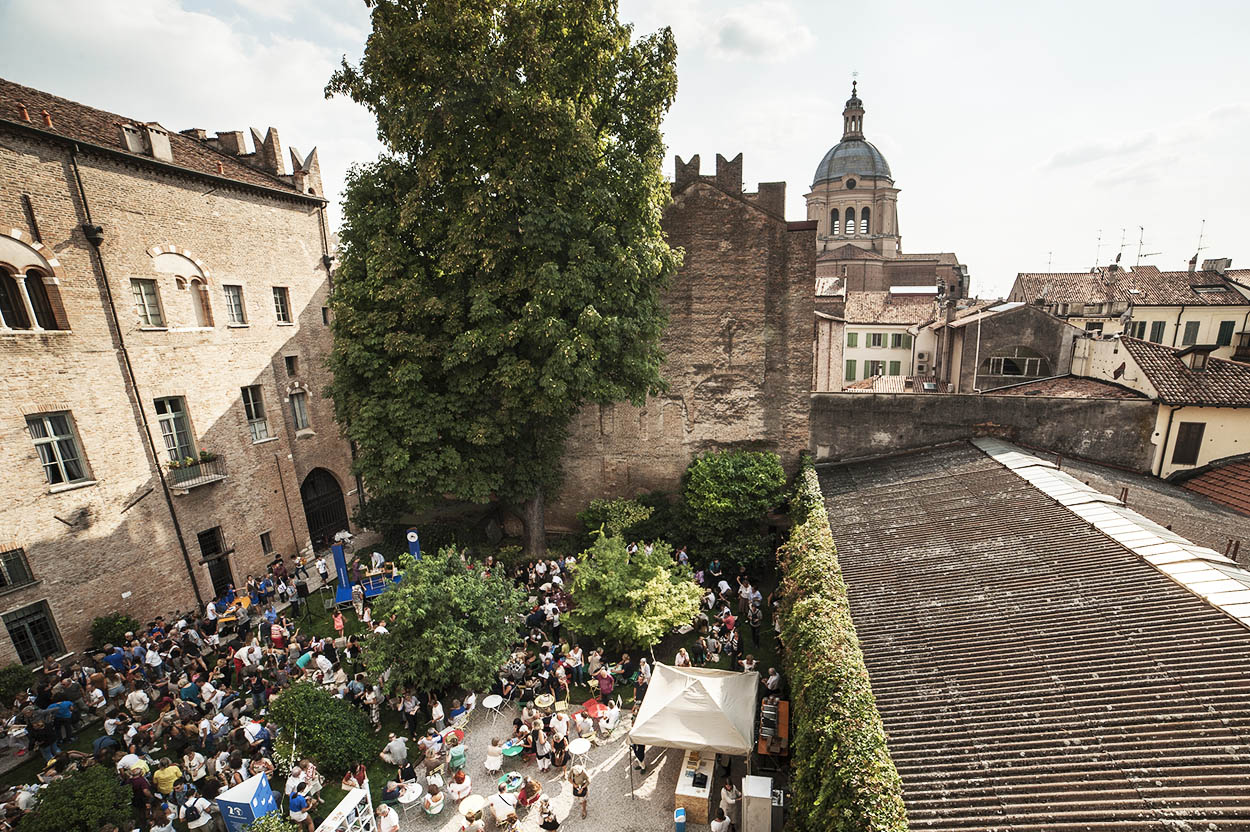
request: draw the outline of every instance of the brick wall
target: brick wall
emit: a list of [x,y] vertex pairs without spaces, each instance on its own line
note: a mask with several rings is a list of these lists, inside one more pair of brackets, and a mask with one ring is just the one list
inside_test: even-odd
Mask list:
[[553,529],[573,527],[576,514],[592,497],[630,496],[650,490],[675,490],[689,461],[701,451],[733,447],[776,451],[791,469],[808,442],[808,413],[812,366],[812,337],[815,270],[815,223],[787,223],[783,218],[784,183],[761,183],[759,194],[742,193],[741,156],[730,162],[718,157],[717,176],[699,176],[697,159],[678,165],[679,177],[663,223],[671,245],[685,249],[684,262],[666,294],[670,320],[662,342],[667,358],[662,373],[670,388],[665,395],[649,398],[641,409],[628,404],[586,407],[572,425],[564,462],[565,481],[561,494],[549,505],[548,524]]
[[[194,605],[196,596],[141,424],[141,406],[164,462],[154,398],[183,396],[190,416],[193,443],[223,456],[227,478],[171,497],[202,596],[211,597],[210,581],[196,544],[196,532],[220,525],[236,583],[265,567],[259,534],[269,532],[276,550],[288,555],[310,544],[300,497],[300,483],[317,466],[329,470],[345,494],[354,489],[348,449],[333,423],[331,403],[320,395],[330,379],[324,363],[331,332],[321,319],[328,290],[316,203],[227,186],[84,150],[78,160],[94,223],[104,227],[103,260],[108,282],[95,264],[80,227],[85,220],[65,145],[8,133],[0,149],[0,234],[13,227],[30,232],[20,196],[29,195],[45,247],[61,262],[60,296],[71,332],[0,335],[0,471],[5,499],[0,507],[0,546],[25,548],[38,584],[0,595],[0,614],[46,599],[67,648],[84,647],[91,617],[118,609],[143,618]],[[94,484],[50,494],[24,421],[26,413],[70,410]],[[180,287],[173,272],[157,270],[152,249],[171,245],[188,252],[206,274],[213,327],[196,328],[192,289]],[[131,299],[130,278],[156,279],[168,330],[142,330]],[[240,387],[260,384],[272,441],[253,444],[244,416]],[[311,431],[297,438],[287,397],[296,380],[307,393]],[[249,326],[228,327],[223,285],[243,286]],[[273,286],[288,287],[293,323],[286,327],[275,320]],[[132,392],[127,385],[116,335],[125,340],[138,385]],[[121,333],[111,333],[106,310],[107,289],[115,300]],[[0,633],[0,663],[16,657],[7,635]],[[297,373],[288,378],[283,358],[298,356]],[[184,277],[197,268],[187,259]]]

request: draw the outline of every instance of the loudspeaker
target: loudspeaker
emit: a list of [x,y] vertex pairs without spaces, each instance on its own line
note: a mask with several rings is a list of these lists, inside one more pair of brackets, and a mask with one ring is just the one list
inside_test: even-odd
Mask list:
[[309,597],[310,593],[308,585],[306,581],[300,580],[295,582],[298,597],[301,599],[305,599]]

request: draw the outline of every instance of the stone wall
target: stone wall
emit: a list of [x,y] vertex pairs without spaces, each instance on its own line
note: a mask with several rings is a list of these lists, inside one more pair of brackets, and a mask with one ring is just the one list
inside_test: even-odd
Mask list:
[[887,394],[828,393],[811,396],[811,450],[818,462],[872,457],[985,435],[997,436],[1023,446],[1081,458],[1147,473],[1154,450],[1151,440],[1155,419],[1155,403],[1146,400],[989,396],[970,394]]
[[[324,363],[332,335],[322,316],[328,290],[317,201],[270,195],[84,149],[77,158],[93,221],[104,228],[102,273],[82,232],[85,216],[65,143],[6,131],[0,150],[0,235],[33,238],[36,225],[46,251],[59,261],[59,295],[70,329],[45,333],[15,332],[0,335],[3,375],[0,390],[0,550],[24,549],[37,583],[0,593],[0,615],[46,601],[67,650],[84,647],[91,618],[116,609],[143,619],[196,605],[192,574],[202,599],[212,597],[208,568],[200,556],[196,533],[220,526],[235,583],[262,571],[272,556],[262,550],[260,534],[267,532],[275,551],[289,556],[311,543],[300,499],[300,484],[313,468],[327,468],[347,495],[354,487],[347,444],[338,436],[330,402],[320,396],[330,379]],[[159,478],[166,459],[153,399],[168,396],[185,397],[194,446],[221,455],[226,479],[177,492],[171,498],[189,558],[185,557]],[[65,489],[49,488],[24,420],[28,414],[69,411],[90,481]],[[157,257],[171,247],[185,253],[188,274],[197,261],[206,275],[213,326],[196,326],[192,290],[158,267]],[[130,279],[156,280],[167,328],[142,328],[133,301]],[[262,388],[270,440],[253,443],[239,389],[253,384]],[[223,283],[243,286],[248,325],[228,327]],[[307,391],[310,429],[296,434],[288,396],[297,388]],[[292,321],[288,326],[276,320],[273,286],[288,288]],[[9,637],[0,629],[0,664],[17,658]],[[132,388],[123,370],[123,339],[138,383]],[[160,460],[152,458],[139,408],[148,420]],[[117,309],[120,332],[114,332],[107,312],[110,293]],[[21,195],[28,195],[36,223],[26,217]],[[287,375],[286,356],[296,358],[295,374]]]
[[565,482],[561,493],[548,507],[548,526],[554,530],[574,527],[577,512],[593,497],[630,496],[650,490],[675,490],[688,463],[696,454],[711,449],[740,448],[775,451],[792,471],[808,441],[808,400],[812,375],[812,342],[816,223],[784,221],[784,183],[761,183],[758,194],[742,192],[741,155],[730,161],[718,156],[716,175],[699,175],[697,156],[688,163],[678,160],[673,202],[665,213],[664,226],[671,245],[685,249],[684,262],[666,294],[670,321],[662,340],[667,359],[662,371],[670,390],[638,407],[626,404],[587,407],[573,423],[564,461]]

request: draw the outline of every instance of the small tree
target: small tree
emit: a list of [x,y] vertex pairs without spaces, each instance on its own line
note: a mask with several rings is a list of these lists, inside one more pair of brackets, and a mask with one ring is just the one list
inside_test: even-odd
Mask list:
[[242,832],[301,832],[301,826],[283,816],[280,811],[275,810],[255,820],[243,828]]
[[384,623],[389,632],[372,635],[365,643],[364,658],[370,673],[377,675],[389,670],[388,693],[410,686],[420,690],[441,690],[449,687],[484,688],[491,683],[519,636],[524,595],[511,581],[499,575],[484,576],[480,571],[468,569],[453,549],[446,549],[415,562],[407,554],[400,558],[405,578],[374,600],[374,619]]
[[124,640],[126,632],[137,632],[140,626],[139,621],[129,615],[118,612],[113,612],[109,614],[93,618],[90,629],[93,644],[97,649],[109,644],[120,646]]
[[650,506],[646,506],[635,500],[622,498],[618,499],[593,499],[587,508],[577,515],[587,534],[593,535],[600,532],[607,536],[624,536],[627,530],[647,520],[654,511]]
[[701,590],[692,580],[689,568],[673,563],[671,546],[662,541],[655,543],[650,555],[642,545],[631,556],[623,538],[601,536],[579,559],[573,569],[570,594],[573,605],[567,615],[568,626],[579,634],[602,638],[619,645],[646,649],[652,647],[673,630],[690,622],[698,612]]
[[269,717],[283,732],[285,740],[292,743],[300,756],[310,757],[324,770],[333,776],[338,776],[357,763],[371,760],[376,752],[374,737],[365,715],[345,701],[310,683],[297,683],[270,700]]
[[16,697],[24,693],[33,687],[35,683],[35,674],[26,666],[19,663],[13,663],[0,670],[0,707],[7,707],[13,703]]
[[92,767],[53,782],[39,791],[34,808],[22,818],[17,828],[19,832],[97,832],[104,824],[111,823],[127,828],[131,817],[131,791],[121,783],[114,768],[106,765]]
[[786,483],[785,473],[776,454],[765,452],[733,451],[719,451],[702,454],[691,462],[683,476],[683,494],[696,535],[702,543],[724,542],[745,532],[756,533],[765,514],[782,500]]

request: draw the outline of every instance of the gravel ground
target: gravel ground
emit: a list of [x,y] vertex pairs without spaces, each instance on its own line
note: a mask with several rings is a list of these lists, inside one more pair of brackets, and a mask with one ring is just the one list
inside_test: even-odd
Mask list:
[[[631,799],[626,737],[630,721],[627,715],[611,738],[592,748],[588,756],[587,770],[591,778],[587,818],[583,820],[573,803],[572,788],[554,769],[540,774],[534,762],[522,764],[518,758],[505,759],[504,771],[516,770],[540,780],[560,820],[562,832],[660,832],[673,829],[673,791],[683,756],[681,750],[653,748],[648,751],[646,773],[634,773],[634,795]],[[503,735],[510,730],[515,708],[504,708],[503,717],[492,722],[492,714],[479,707],[472,716],[466,730],[468,761],[466,769],[473,783],[473,793],[488,797],[496,790],[495,779],[484,770],[483,761],[492,737]],[[419,809],[409,812],[401,821],[402,832],[460,832],[462,818],[450,802],[439,816],[428,817]],[[519,829],[528,832],[539,829],[537,811],[534,807],[522,814]],[[689,832],[706,832],[708,826],[687,824]],[[488,818],[487,829],[494,828]]]

